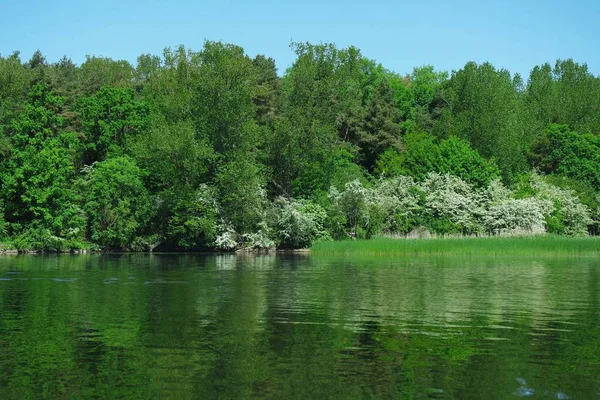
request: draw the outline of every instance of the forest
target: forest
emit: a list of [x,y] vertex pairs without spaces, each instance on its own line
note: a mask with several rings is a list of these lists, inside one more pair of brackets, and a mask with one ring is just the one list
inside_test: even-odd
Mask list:
[[441,235],[511,235],[547,233],[570,236],[598,235],[600,216],[600,77],[593,75],[586,65],[567,59],[532,67],[528,79],[486,63],[469,62],[461,69],[450,73],[421,65],[405,76],[389,70],[352,47],[341,49],[332,44],[291,43],[296,59],[286,71],[278,73],[274,59],[261,55],[251,58],[237,45],[206,41],[199,52],[184,47],[166,48],[161,56],[144,54],[135,63],[91,55],[79,66],[66,57],[50,63],[39,50],[26,62],[17,52],[0,58],[0,242],[17,249],[67,251],[75,249],[144,251],[222,250],[308,247],[315,241],[431,233]]

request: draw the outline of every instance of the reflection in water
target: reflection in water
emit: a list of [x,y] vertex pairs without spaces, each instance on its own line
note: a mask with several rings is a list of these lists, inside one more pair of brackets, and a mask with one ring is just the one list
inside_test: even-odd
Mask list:
[[305,256],[239,256],[157,255],[28,256],[0,258],[0,392],[3,398],[275,398],[600,398],[600,313],[599,260],[587,259],[524,260],[491,258],[328,259]]

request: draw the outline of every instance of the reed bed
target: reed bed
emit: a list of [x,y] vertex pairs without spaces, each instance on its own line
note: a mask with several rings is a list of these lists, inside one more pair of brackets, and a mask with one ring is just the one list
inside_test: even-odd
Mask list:
[[545,235],[540,236],[520,237],[479,237],[416,239],[396,238],[376,238],[368,240],[357,240],[316,242],[311,249],[311,255],[358,256],[446,255],[479,256],[573,256],[600,257],[600,237],[580,237],[576,238]]

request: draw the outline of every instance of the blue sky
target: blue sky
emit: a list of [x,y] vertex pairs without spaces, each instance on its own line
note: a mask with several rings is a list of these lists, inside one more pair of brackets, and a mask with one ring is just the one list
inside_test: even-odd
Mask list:
[[18,49],[26,61],[38,47],[50,62],[67,55],[77,63],[84,62],[86,54],[122,59],[134,62],[141,53],[161,54],[164,47],[182,44],[193,49],[200,49],[205,39],[220,40],[242,46],[250,56],[261,53],[274,58],[281,72],[293,62],[294,55],[289,48],[290,41],[319,43],[332,42],[341,47],[353,45],[361,49],[364,55],[381,63],[387,68],[403,74],[411,71],[414,66],[431,64],[440,70],[458,70],[468,61],[490,61],[496,66],[527,75],[533,66],[561,58],[572,58],[579,62],[586,62],[593,73],[600,76],[600,0],[547,1],[527,0],[485,1],[392,1],[310,0],[290,2],[269,0],[145,1],[60,1],[0,0],[0,54],[7,55]]

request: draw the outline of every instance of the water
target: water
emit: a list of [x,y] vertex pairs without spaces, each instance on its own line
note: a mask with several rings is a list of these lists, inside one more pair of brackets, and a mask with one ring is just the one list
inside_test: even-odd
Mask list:
[[92,255],[88,256],[0,256],[0,399],[50,398],[54,399],[121,398],[159,399],[216,398],[300,398],[417,398],[498,399],[508,398],[589,399],[600,398],[600,260],[590,258],[545,260],[437,258],[326,259],[313,256]]

